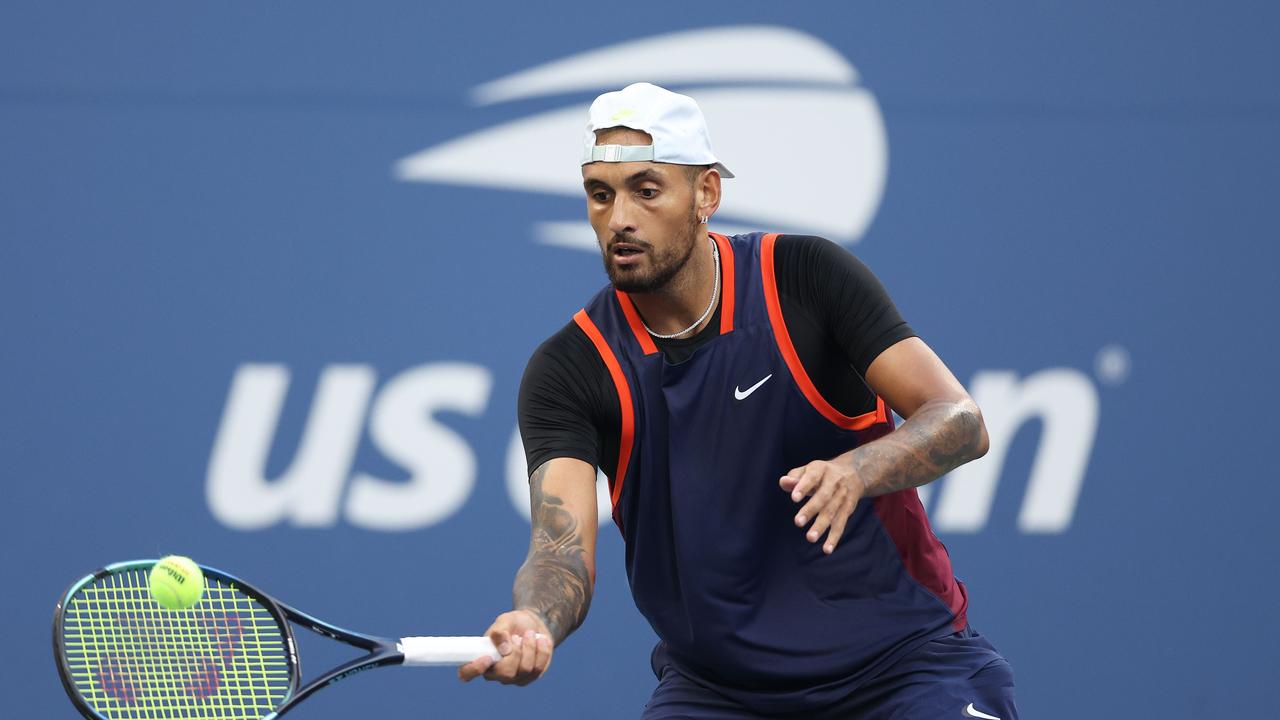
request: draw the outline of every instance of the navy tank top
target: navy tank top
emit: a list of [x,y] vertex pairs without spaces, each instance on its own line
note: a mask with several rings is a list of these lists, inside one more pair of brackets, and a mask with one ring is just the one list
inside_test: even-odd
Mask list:
[[839,546],[829,557],[792,522],[799,507],[777,484],[784,472],[814,460],[831,458],[892,431],[894,421],[881,398],[867,415],[845,416],[825,401],[806,375],[785,327],[773,271],[774,234],[714,235],[723,263],[720,334],[677,365],[668,362],[645,330],[628,295],[607,286],[573,319],[595,344],[617,389],[622,418],[619,458],[608,468],[614,519],[624,536],[626,569],[636,605],[662,641],[655,652],[692,677],[760,712],[793,712],[832,704],[918,645],[963,629],[967,602],[963,586],[954,577],[946,550],[933,534],[914,488],[859,502]]

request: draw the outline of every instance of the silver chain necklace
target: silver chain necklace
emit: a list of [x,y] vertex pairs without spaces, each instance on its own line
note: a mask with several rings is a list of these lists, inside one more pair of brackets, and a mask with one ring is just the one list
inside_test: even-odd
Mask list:
[[641,324],[649,334],[658,339],[674,339],[686,334],[693,330],[706,320],[711,313],[716,304],[720,287],[720,267],[718,247],[716,243],[712,238],[714,273],[714,281],[713,294],[710,302],[703,314],[691,325],[683,330],[670,334],[660,334],[652,330],[642,319]]

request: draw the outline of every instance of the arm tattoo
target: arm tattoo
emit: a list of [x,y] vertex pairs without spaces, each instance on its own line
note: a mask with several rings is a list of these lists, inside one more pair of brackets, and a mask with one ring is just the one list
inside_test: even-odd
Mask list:
[[565,509],[561,497],[543,491],[543,480],[547,466],[544,462],[530,478],[532,506],[532,533],[529,554],[516,576],[513,592],[515,608],[533,612],[543,619],[557,645],[583,622],[590,604],[593,586],[586,560],[586,553],[577,520]]
[[896,430],[851,452],[849,456],[855,471],[866,487],[866,496],[876,496],[923,485],[984,454],[982,438],[984,431],[980,413],[970,399],[963,402],[931,402],[922,406]]

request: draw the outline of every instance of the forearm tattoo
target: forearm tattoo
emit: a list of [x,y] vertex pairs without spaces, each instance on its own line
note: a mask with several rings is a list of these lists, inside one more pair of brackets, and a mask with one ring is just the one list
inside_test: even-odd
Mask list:
[[593,587],[587,562],[587,554],[576,518],[564,507],[562,498],[544,491],[543,483],[546,467],[545,463],[535,471],[531,478],[532,535],[529,554],[516,576],[513,592],[515,608],[532,611],[540,616],[549,628],[554,642],[558,644],[584,621],[591,601]]
[[854,468],[866,487],[866,496],[876,496],[923,485],[980,456],[982,451],[983,426],[979,410],[971,401],[926,403],[896,430],[850,453]]

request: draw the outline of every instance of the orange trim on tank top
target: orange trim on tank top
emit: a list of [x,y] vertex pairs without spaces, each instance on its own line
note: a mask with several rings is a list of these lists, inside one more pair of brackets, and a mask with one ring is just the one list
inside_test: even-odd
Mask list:
[[658,350],[651,336],[645,328],[636,308],[633,302],[627,294],[619,290],[615,290],[615,294],[634,336],[641,347],[645,355],[655,354]]
[[777,288],[774,265],[774,247],[778,234],[769,234],[762,237],[761,252],[761,269],[768,315],[778,347],[795,381],[806,398],[815,409],[828,420],[839,427],[850,430],[862,430],[887,419],[887,411],[883,399],[877,396],[875,410],[858,416],[846,416],[829,404],[821,395],[810,379],[800,360],[789,335],[781,309]]
[[734,326],[735,292],[735,267],[734,256],[731,242],[725,236],[714,233],[709,233],[719,247],[721,270],[721,307],[720,334],[724,335],[732,331]]
[[583,309],[574,314],[574,321],[590,339],[607,367],[618,394],[621,418],[621,428],[617,468],[611,483],[611,504],[615,520],[621,529],[621,522],[617,514],[617,507],[627,471],[634,440],[634,408],[629,386],[617,359],[598,328]]

